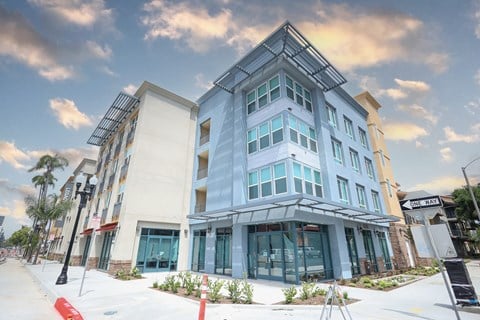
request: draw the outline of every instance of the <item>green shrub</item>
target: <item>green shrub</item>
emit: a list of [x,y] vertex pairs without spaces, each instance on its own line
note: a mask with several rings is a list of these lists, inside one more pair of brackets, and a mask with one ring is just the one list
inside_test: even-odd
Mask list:
[[220,292],[223,286],[224,282],[223,280],[218,279],[215,281],[209,281],[208,285],[209,289],[209,294],[208,292],[209,300],[214,303],[217,302],[219,301],[221,297],[221,293]]
[[344,291],[343,294],[343,299],[348,300],[349,299],[348,296],[348,292]]
[[311,282],[303,282],[302,285],[300,292],[300,299],[305,300],[309,299],[311,297],[315,287],[315,283]]
[[327,290],[325,289],[323,289],[319,287],[315,287],[315,289],[313,291],[312,296],[318,296],[316,295],[322,296],[326,296],[327,292]]
[[242,296],[244,303],[249,304],[251,304],[253,301],[253,285],[249,284],[245,279],[242,283],[242,289],[241,287]]
[[153,282],[153,288],[157,289],[159,285],[157,280]]
[[229,298],[230,299],[231,299],[233,303],[238,303],[240,302],[241,294],[240,280],[236,279],[235,280],[226,282],[225,286],[228,292]]
[[285,299],[285,303],[288,304],[292,303],[293,301],[293,300],[297,294],[297,289],[293,285],[289,288],[282,289],[283,294],[284,292]]

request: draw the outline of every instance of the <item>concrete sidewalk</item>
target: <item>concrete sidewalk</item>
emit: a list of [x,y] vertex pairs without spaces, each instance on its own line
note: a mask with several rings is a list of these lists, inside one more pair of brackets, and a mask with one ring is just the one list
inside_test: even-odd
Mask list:
[[[160,284],[169,273],[143,273],[144,279],[125,281],[116,280],[105,273],[94,270],[87,271],[82,295],[78,296],[84,268],[80,267],[69,267],[67,285],[54,285],[63,265],[49,260],[45,265],[25,265],[43,290],[47,293],[52,305],[58,297],[65,297],[87,320],[108,319],[160,319],[191,320],[198,319],[199,303],[194,301],[156,290],[150,288],[156,279]],[[354,288],[342,287],[343,291],[348,291],[349,297],[362,300],[347,307],[354,320],[400,319],[452,320],[456,318],[440,273],[439,274],[388,292]],[[283,301],[284,297],[281,289],[291,286],[283,283],[257,280],[249,280],[254,289],[254,305],[221,305],[207,304],[206,319],[236,320],[245,319],[319,319],[323,306],[298,306],[275,304]],[[476,261],[468,264],[468,268],[477,293],[480,293],[480,263]],[[462,320],[480,319],[478,308],[469,308],[468,312],[459,307]],[[341,314],[334,309],[335,319],[341,319]],[[327,284],[320,284],[326,288]]]

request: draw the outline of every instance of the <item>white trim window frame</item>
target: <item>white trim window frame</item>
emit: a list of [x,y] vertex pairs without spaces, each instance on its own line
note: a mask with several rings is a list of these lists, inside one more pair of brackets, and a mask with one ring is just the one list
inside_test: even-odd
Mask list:
[[247,132],[247,153],[250,154],[254,153],[258,151],[258,139],[257,128],[253,128]]
[[272,145],[274,145],[283,141],[283,119],[282,115],[279,115],[271,120],[271,127],[270,125],[271,131],[272,141]]
[[342,143],[339,141],[333,138],[331,139],[332,143],[333,157],[336,162],[342,165],[343,165],[344,158],[343,155]]
[[303,107],[309,112],[313,112],[313,108],[312,99],[310,91],[304,88],[304,86],[299,83],[289,76],[285,74],[286,89],[287,97]]
[[349,149],[350,155],[350,157],[352,168],[355,172],[360,173],[360,164],[358,152],[352,149]]
[[372,190],[371,192],[373,205],[374,209],[374,212],[379,213],[381,213],[381,209],[379,193],[375,191]]
[[339,195],[339,201],[346,204],[350,204],[348,188],[348,180],[345,179],[337,176],[337,183]]
[[274,191],[275,195],[280,194],[286,193],[287,191],[287,183],[286,166],[284,162],[282,162],[273,165],[274,181]]
[[270,125],[269,121],[268,121],[259,125],[258,129],[259,143],[259,151],[269,147],[270,145]]
[[294,181],[294,191],[298,193],[304,193],[312,195],[319,197],[323,197],[323,187],[321,175],[320,171],[310,167],[306,166],[294,161],[292,164],[292,169]]
[[281,162],[259,168],[248,173],[248,199],[252,200],[269,197],[275,195],[286,193],[288,189],[287,182],[286,166],[285,162]]
[[344,116],[344,121],[345,131],[348,136],[353,140],[355,140],[355,138],[353,128],[353,124],[352,120]]
[[246,103],[247,107],[246,110],[248,115],[264,107],[270,103],[276,100],[281,97],[280,88],[280,78],[279,73],[268,80],[262,83],[254,89],[246,93]]
[[373,164],[372,160],[369,159],[365,157],[364,159],[365,161],[365,166],[367,175],[370,179],[375,180],[375,176],[374,171]]
[[248,173],[248,196],[249,200],[252,200],[260,198],[259,197],[258,175],[258,171],[256,170]]
[[268,87],[269,92],[269,96],[270,102],[272,102],[279,98],[280,98],[280,79],[278,74],[268,80],[269,88]]
[[334,107],[327,103],[326,106],[327,114],[327,118],[328,122],[332,127],[337,128],[338,128],[338,124],[337,117],[336,109]]
[[356,186],[357,200],[358,198],[359,207],[365,209],[367,209],[367,204],[365,187],[357,184]]
[[359,127],[358,126],[360,141],[362,146],[369,150],[369,148],[367,136],[366,131]]

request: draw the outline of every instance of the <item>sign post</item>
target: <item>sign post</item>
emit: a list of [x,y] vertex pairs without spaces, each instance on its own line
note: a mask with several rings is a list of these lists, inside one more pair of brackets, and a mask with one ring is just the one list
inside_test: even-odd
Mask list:
[[457,320],[461,320],[455,301],[454,297],[450,289],[449,283],[445,274],[445,270],[443,266],[436,246],[430,229],[429,213],[435,215],[438,211],[435,209],[442,207],[442,202],[439,196],[430,196],[421,198],[405,200],[401,201],[400,204],[403,211],[411,216],[414,216],[415,218],[420,215],[422,218],[430,244],[434,252],[435,257],[439,264],[439,268],[448,293],[451,301],[452,306],[456,315]]
[[81,296],[84,282],[88,265],[91,249],[91,247],[95,244],[96,232],[96,228],[97,230],[100,226],[100,217],[96,215],[94,215],[91,219],[90,223],[90,227],[93,228],[93,236],[91,240],[87,251],[87,255],[83,274],[80,288],[79,293],[79,298]]

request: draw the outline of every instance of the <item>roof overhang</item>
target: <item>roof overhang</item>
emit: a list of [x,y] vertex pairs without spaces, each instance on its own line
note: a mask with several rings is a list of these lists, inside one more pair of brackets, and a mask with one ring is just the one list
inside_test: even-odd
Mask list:
[[346,79],[340,74],[300,32],[287,21],[243,58],[218,78],[214,81],[214,85],[231,93],[237,85],[267,64],[282,55],[300,69],[322,88],[324,92],[346,83]]
[[116,131],[118,127],[123,121],[132,111],[138,104],[140,100],[137,97],[121,92],[117,97],[104,116],[86,143],[93,145],[99,146],[103,146],[112,134]]
[[89,235],[93,233],[93,228],[89,228],[84,230],[79,234],[84,235]]
[[110,222],[112,223],[107,223],[100,226],[101,227],[95,230],[98,232],[103,232],[115,230],[117,228],[118,222]]
[[222,210],[215,210],[189,215],[188,218],[201,220],[218,219],[225,218],[239,214],[252,213],[279,208],[295,207],[302,210],[311,212],[315,214],[332,215],[337,216],[343,219],[356,221],[364,223],[380,224],[400,221],[400,219],[391,215],[385,215],[373,212],[363,209],[319,198],[306,194],[296,194],[280,197],[276,197],[273,202],[271,199],[267,200],[262,200],[251,203],[245,205],[235,206]]

